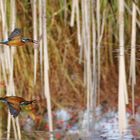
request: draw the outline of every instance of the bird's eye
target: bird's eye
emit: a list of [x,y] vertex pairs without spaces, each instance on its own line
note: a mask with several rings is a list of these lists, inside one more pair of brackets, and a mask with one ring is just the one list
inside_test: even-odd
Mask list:
[[23,42],[26,42],[26,39],[22,39]]
[[1,100],[1,102],[6,103],[8,101],[5,100]]
[[24,102],[21,102],[20,105],[24,105]]

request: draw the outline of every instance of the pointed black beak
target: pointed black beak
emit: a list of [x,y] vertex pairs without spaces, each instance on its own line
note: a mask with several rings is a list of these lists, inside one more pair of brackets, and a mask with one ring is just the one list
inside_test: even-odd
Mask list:
[[34,40],[32,40],[33,43],[38,44],[38,41]]

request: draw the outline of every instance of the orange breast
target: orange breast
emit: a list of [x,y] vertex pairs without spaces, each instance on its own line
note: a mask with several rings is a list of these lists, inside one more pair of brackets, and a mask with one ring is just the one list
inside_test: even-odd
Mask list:
[[14,46],[18,47],[19,46],[23,46],[25,43],[19,40],[12,40],[8,42],[9,47],[10,46]]

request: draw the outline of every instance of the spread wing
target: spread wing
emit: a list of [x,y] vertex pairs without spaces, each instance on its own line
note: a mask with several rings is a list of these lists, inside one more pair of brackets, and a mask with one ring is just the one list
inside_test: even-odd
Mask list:
[[16,96],[6,96],[5,98],[10,104],[14,104],[19,105],[21,101],[22,103],[24,100],[24,98]]
[[21,109],[19,105],[15,104],[12,104],[8,103],[8,105],[11,115],[13,115],[14,118],[18,116],[20,112]]
[[22,36],[22,33],[20,29],[16,28],[15,28],[10,35],[9,34],[8,40],[21,40]]

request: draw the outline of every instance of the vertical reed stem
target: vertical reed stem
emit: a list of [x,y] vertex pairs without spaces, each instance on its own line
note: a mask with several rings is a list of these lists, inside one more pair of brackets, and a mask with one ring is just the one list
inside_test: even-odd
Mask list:
[[[33,17],[33,39],[36,40],[37,40],[37,1],[35,0],[32,1],[33,5],[33,11],[32,9]],[[36,84],[36,80],[37,66],[38,52],[37,48],[36,50],[35,47],[36,44],[34,44],[34,84]]]
[[125,130],[127,126],[126,115],[126,109],[125,104],[128,103],[127,90],[126,83],[126,79],[125,74],[126,76],[125,68],[124,51],[124,0],[119,0],[119,44],[120,48],[119,65],[119,86],[118,93],[119,99],[118,97],[119,101],[118,106],[119,124],[119,129],[121,133]]
[[131,33],[132,31],[131,40],[131,50],[130,65],[130,69],[129,80],[129,84],[131,84],[132,88],[131,94],[132,96],[132,104],[133,118],[135,114],[135,98],[134,100],[135,96],[134,96],[136,81],[136,59],[135,61],[136,53],[136,6],[133,2],[132,13],[132,28]]
[[52,118],[51,103],[51,98],[49,86],[49,69],[48,54],[48,47],[47,38],[47,34],[46,25],[47,27],[46,21],[47,17],[46,16],[46,0],[43,0],[42,8],[43,10],[43,37],[44,53],[44,93],[46,98],[47,104],[48,115],[49,127],[50,136],[50,140],[54,140],[54,137],[52,131],[53,133],[53,123]]

